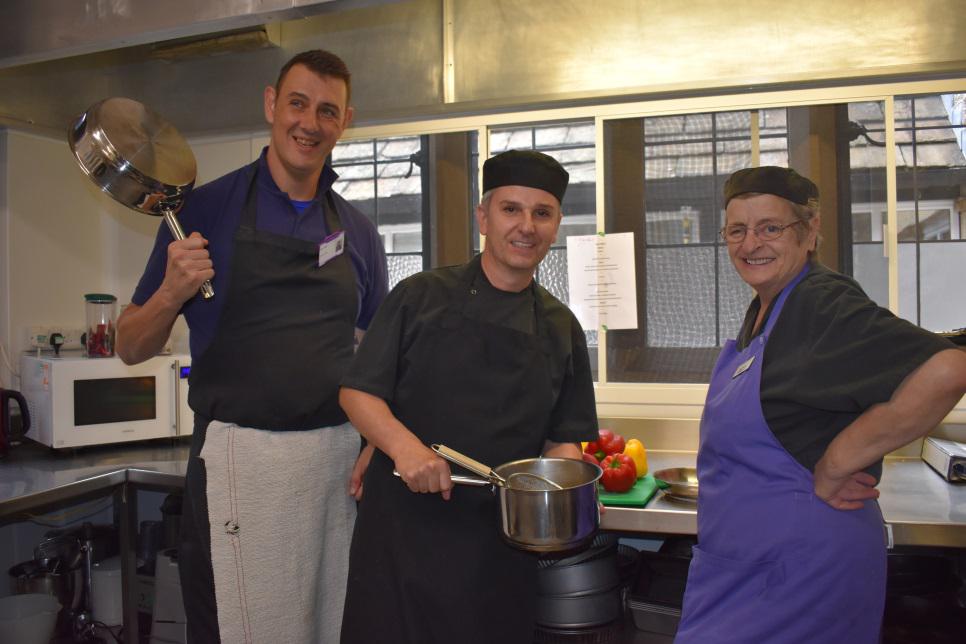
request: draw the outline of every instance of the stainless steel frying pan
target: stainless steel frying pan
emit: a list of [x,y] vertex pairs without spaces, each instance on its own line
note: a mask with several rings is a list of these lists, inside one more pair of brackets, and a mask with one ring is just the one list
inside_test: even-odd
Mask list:
[[[77,117],[68,132],[69,145],[82,170],[103,191],[125,206],[146,214],[163,217],[175,240],[182,240],[185,236],[176,216],[195,181],[197,166],[191,149],[177,130],[151,109],[132,99],[116,97],[102,100]],[[215,293],[209,280],[200,287],[204,298],[209,300]]]
[[690,467],[680,467],[659,470],[653,473],[654,478],[666,487],[664,491],[665,495],[677,500],[696,502],[698,498],[698,480],[696,468]]

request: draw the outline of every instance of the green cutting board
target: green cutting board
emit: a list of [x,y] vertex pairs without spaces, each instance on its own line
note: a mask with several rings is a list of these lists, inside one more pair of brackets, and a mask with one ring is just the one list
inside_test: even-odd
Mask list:
[[599,501],[605,505],[620,506],[629,506],[644,507],[653,496],[658,488],[657,482],[650,473],[637,480],[632,488],[626,492],[620,493],[606,491],[601,485],[599,488]]

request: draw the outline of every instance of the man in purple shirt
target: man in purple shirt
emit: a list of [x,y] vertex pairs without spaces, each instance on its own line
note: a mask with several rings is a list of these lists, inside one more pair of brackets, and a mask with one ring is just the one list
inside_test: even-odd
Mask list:
[[[388,290],[385,255],[375,226],[331,189],[337,175],[325,162],[351,120],[349,71],[339,57],[318,49],[298,54],[283,67],[275,85],[264,89],[264,110],[271,129],[270,143],[257,161],[191,192],[180,215],[187,237],[175,242],[163,225],[132,300],[118,321],[117,353],[130,365],[160,352],[178,315],[187,318],[193,362],[188,396],[196,420],[187,472],[179,560],[190,642],[243,641],[338,641],[355,504],[345,490],[361,440],[338,405],[338,385],[353,356],[353,348]],[[205,301],[197,291],[206,278],[213,281],[216,297]]]

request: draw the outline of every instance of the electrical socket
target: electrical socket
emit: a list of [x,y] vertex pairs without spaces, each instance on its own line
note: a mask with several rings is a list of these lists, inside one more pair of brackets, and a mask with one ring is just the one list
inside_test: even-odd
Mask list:
[[40,348],[42,349],[49,348],[49,336],[47,327],[41,326],[30,326],[27,331],[28,335],[28,343],[31,348]]
[[33,325],[28,328],[28,343],[31,348],[37,348],[49,350],[53,348],[50,342],[50,338],[55,333],[62,334],[64,341],[61,348],[65,350],[82,350],[84,346],[81,341],[81,337],[85,333],[84,329],[72,327],[65,325],[53,325],[49,326]]
[[81,341],[81,337],[86,333],[85,329],[66,327],[51,327],[52,331],[61,333],[64,339],[63,349],[72,350],[79,350],[85,348]]

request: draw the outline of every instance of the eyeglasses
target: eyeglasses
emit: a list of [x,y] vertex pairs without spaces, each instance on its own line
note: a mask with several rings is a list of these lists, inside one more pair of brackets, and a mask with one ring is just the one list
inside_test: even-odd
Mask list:
[[[806,223],[801,220],[797,220],[787,224],[781,224],[766,222],[758,225],[751,229],[757,239],[764,241],[771,241],[780,238],[785,230],[799,224]],[[740,224],[734,224],[723,227],[718,233],[724,241],[728,243],[740,243],[745,240],[749,229],[746,225]]]

